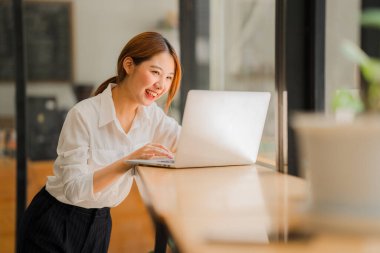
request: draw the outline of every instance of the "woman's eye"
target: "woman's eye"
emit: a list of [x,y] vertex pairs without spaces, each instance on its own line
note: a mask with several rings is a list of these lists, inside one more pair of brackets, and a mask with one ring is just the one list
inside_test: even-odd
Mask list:
[[172,76],[168,76],[167,79],[169,80],[173,80],[173,77]]
[[153,74],[158,75],[160,74],[159,71],[152,71]]

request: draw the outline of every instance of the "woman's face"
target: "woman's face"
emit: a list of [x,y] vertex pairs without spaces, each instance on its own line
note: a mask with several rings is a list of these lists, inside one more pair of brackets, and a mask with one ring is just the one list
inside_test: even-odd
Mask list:
[[[126,69],[128,76],[127,85],[129,92],[129,94],[136,103],[147,106],[158,99],[170,89],[174,77],[175,69],[175,63],[173,57],[167,52],[162,52],[143,62],[136,66],[133,62],[128,65],[128,62],[124,64],[124,68]],[[128,59],[124,60],[128,61]]]

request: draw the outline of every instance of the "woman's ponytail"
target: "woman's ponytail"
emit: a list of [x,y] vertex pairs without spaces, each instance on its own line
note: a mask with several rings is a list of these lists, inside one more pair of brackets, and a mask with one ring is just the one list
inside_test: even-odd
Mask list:
[[125,45],[120,54],[118,58],[117,65],[117,75],[108,79],[101,84],[96,90],[94,94],[95,96],[103,92],[107,87],[109,83],[113,83],[120,84],[124,81],[127,76],[127,74],[124,68],[124,60],[128,57],[132,58],[133,62],[136,66],[158,54],[164,52],[170,53],[174,60],[175,66],[175,71],[173,80],[169,91],[168,96],[165,107],[165,111],[168,111],[171,103],[180,87],[180,83],[182,74],[180,60],[171,44],[160,34],[156,32],[144,32],[139,34],[134,37]]
[[117,83],[117,77],[115,76],[113,77],[112,77],[106,80],[98,87],[94,93],[94,97],[95,96],[103,92],[107,87],[109,83]]

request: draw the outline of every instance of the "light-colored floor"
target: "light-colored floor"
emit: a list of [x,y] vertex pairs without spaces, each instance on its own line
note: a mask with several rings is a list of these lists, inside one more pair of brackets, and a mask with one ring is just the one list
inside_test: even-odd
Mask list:
[[[115,208],[111,209],[113,224],[109,253],[121,253],[126,252],[133,253],[148,252],[154,249],[154,228],[146,208],[143,203],[139,195],[136,185],[134,184],[131,192],[124,202]],[[11,253],[15,252],[15,223],[16,193],[16,165],[14,159],[0,158],[0,248],[0,252],[5,253]],[[50,175],[52,170],[52,162],[28,162],[28,187],[27,191],[28,197],[28,203],[45,183],[47,175]]]

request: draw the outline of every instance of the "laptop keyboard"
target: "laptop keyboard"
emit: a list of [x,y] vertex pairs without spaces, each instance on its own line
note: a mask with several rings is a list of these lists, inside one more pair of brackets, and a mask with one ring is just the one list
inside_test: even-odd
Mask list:
[[163,163],[174,164],[174,159],[168,159],[170,158],[166,159],[157,159],[156,161],[160,163]]

